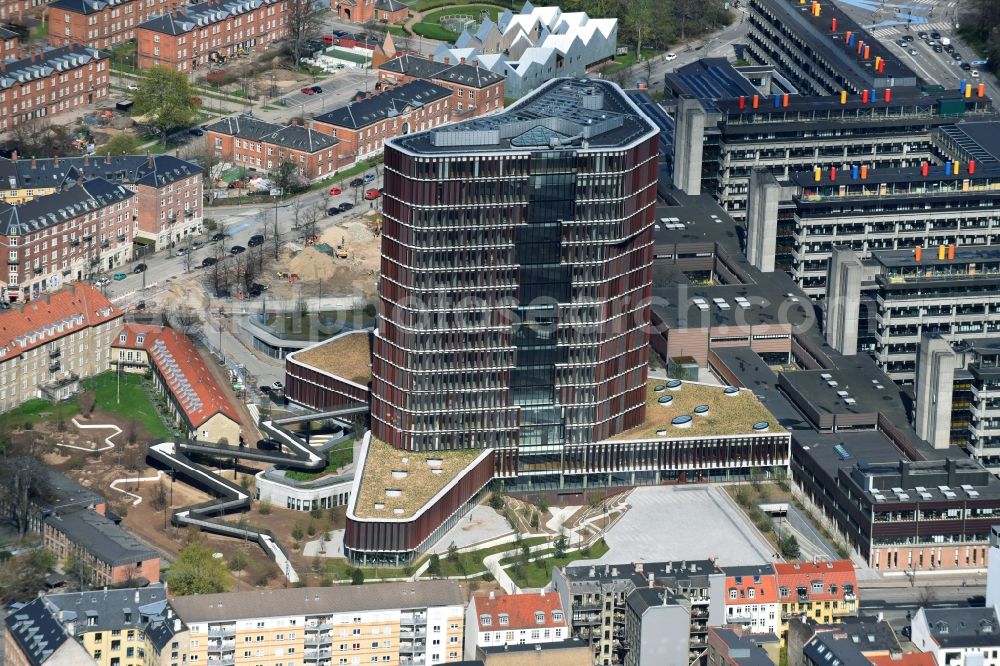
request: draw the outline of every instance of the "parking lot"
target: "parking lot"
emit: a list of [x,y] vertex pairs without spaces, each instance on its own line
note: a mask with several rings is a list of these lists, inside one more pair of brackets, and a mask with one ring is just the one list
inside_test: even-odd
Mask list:
[[630,509],[604,536],[610,550],[596,564],[617,564],[628,562],[680,561],[715,557],[719,564],[733,566],[761,564],[773,561],[774,551],[720,486],[693,485],[636,488],[628,497]]

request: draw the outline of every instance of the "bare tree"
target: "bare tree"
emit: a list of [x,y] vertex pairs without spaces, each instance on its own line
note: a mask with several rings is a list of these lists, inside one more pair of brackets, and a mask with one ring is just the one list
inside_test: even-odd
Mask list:
[[312,0],[286,0],[287,16],[286,20],[289,30],[289,37],[286,43],[292,50],[292,57],[296,66],[301,65],[302,52],[306,42],[315,37],[319,29],[317,18],[314,11]]
[[[123,437],[128,444],[134,444],[137,442],[139,434],[139,424],[137,420],[133,419],[129,419],[124,422],[122,433]],[[129,461],[125,462],[127,466]]]
[[152,508],[157,511],[162,511],[167,507],[168,497],[166,487],[164,483],[160,481],[154,489],[151,501]]
[[228,262],[221,259],[212,265],[209,275],[209,283],[212,287],[217,295],[229,290],[233,280],[233,272]]
[[11,519],[20,535],[26,534],[29,528],[32,508],[37,501],[46,497],[50,491],[46,479],[46,469],[39,457],[41,453],[37,438],[33,433],[25,433],[26,436],[17,438],[12,444],[9,455],[5,455],[0,466],[0,504],[6,505]]
[[325,217],[325,210],[321,201],[316,204],[307,208],[304,212],[303,217],[303,232],[306,240],[316,240],[318,223]]
[[[279,259],[281,244],[281,234],[277,211],[276,207],[271,224],[272,229],[270,242],[273,252],[274,259],[277,260]],[[268,225],[264,225],[265,230]]]
[[200,313],[190,306],[186,305],[181,305],[170,313],[169,324],[174,328],[185,335],[189,335],[200,327],[202,322],[202,318]]
[[96,398],[93,391],[86,391],[81,393],[78,401],[81,415],[86,418],[89,418],[95,406]]

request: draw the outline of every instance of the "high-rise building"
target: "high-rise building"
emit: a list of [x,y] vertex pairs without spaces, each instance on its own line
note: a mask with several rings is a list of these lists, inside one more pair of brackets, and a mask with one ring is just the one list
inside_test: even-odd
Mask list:
[[598,442],[642,422],[645,410],[648,353],[642,329],[648,321],[658,154],[658,129],[615,85],[592,80],[558,79],[504,112],[387,141],[379,330],[373,347],[372,435],[399,448],[420,451],[494,447],[517,455],[516,469],[559,469],[561,445]]

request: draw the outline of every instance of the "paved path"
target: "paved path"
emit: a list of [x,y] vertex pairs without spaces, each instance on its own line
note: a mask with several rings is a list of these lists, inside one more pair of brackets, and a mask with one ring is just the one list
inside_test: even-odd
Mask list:
[[440,554],[446,553],[450,544],[453,543],[459,548],[476,544],[508,534],[512,532],[511,528],[505,519],[488,505],[482,504],[474,507],[472,511],[450,530],[439,539],[430,551]]
[[[720,486],[660,486],[635,489],[627,499],[632,508],[604,535],[610,551],[593,563],[606,564],[640,561],[670,561],[716,558],[721,565],[752,565],[774,561],[774,551]],[[580,564],[592,563],[583,560]]]

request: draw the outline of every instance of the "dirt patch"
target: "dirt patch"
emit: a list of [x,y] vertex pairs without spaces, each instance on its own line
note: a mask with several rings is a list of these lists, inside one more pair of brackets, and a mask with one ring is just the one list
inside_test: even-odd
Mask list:
[[[322,511],[319,518],[313,517],[310,513],[272,506],[269,515],[260,514],[260,503],[255,503],[253,509],[248,516],[249,523],[271,530],[277,539],[285,548],[293,567],[301,574],[311,570],[312,559],[303,555],[301,547],[305,542],[319,538],[318,534],[344,528],[346,523],[345,507],[338,507]],[[300,529],[303,535],[300,541],[295,537]],[[309,534],[311,525],[313,534]]]
[[298,275],[300,280],[306,281],[329,280],[335,274],[335,267],[334,258],[311,247],[307,247],[289,260],[289,270]]

